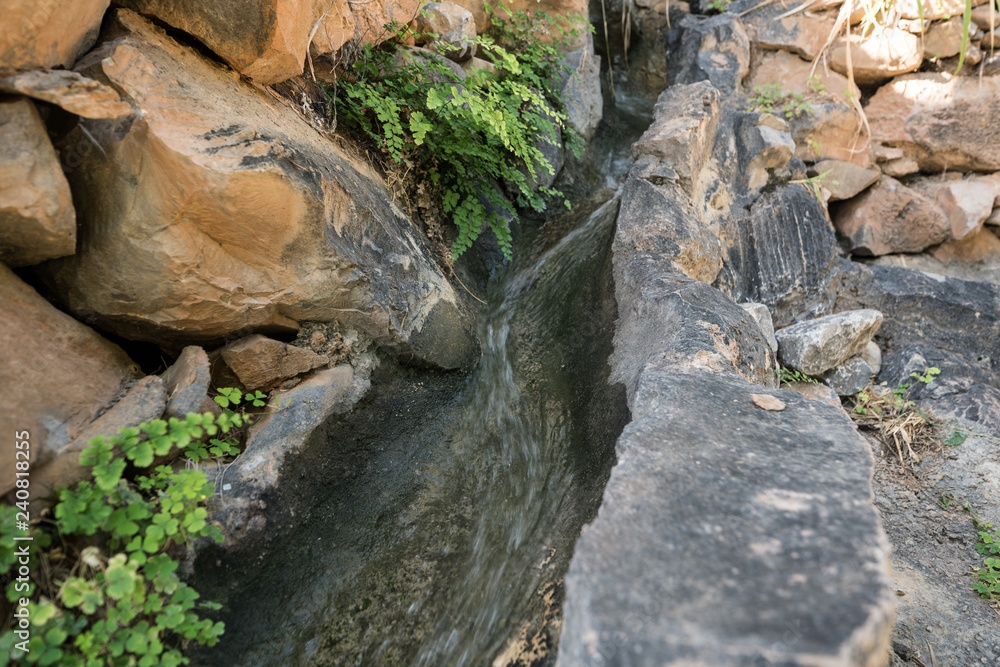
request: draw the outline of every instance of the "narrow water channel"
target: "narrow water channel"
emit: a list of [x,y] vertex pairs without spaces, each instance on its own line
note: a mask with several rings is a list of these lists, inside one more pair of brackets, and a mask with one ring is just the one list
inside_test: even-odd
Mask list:
[[[297,512],[294,529],[258,563],[219,563],[216,571],[203,575],[206,597],[222,600],[227,631],[220,645],[193,655],[195,665],[407,665],[419,667],[552,664],[558,635],[563,576],[581,527],[595,517],[612,464],[614,443],[628,417],[623,388],[606,383],[615,314],[609,250],[619,200],[606,193],[537,231],[531,244],[544,251],[524,251],[494,278],[478,325],[483,358],[469,377],[405,369],[387,360],[376,372],[369,395],[351,413],[328,423],[325,448],[294,463],[315,485],[315,505]],[[627,151],[642,119],[605,137],[598,176],[611,184],[627,166]]]

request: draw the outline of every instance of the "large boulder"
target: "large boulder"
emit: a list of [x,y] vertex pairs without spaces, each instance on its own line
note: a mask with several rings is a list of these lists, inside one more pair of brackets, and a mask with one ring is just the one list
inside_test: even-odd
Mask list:
[[9,266],[18,267],[36,264],[44,260],[73,254],[76,246],[76,216],[69,187],[43,123],[33,103],[25,98],[0,99],[0,260]]
[[809,14],[789,16],[779,19],[763,15],[752,15],[745,19],[747,32],[753,44],[762,49],[769,50],[780,50],[797,54],[803,59],[811,61],[818,55],[834,28],[834,21],[827,17]]
[[[454,290],[431,258],[412,224],[393,202],[380,178],[370,168],[344,155],[331,140],[308,125],[291,109],[172,40],[163,31],[131,11],[119,10],[117,17],[119,36],[88,56],[82,67],[127,92],[137,114],[122,121],[90,121],[87,127],[102,150],[89,152],[70,177],[79,201],[80,239],[77,255],[45,265],[39,270],[69,308],[124,336],[175,348],[268,329],[295,330],[298,320],[337,321],[360,330],[414,362],[453,368],[474,363],[477,345]],[[85,141],[76,129],[66,142]]]
[[[58,310],[0,263],[0,350],[0,386],[7,388],[6,406],[0,413],[0,426],[6,434],[28,430],[33,465],[44,463],[80,435],[108,404],[112,402],[138,374],[138,368],[121,349],[76,320]],[[10,446],[0,449],[0,496],[12,489],[14,481],[14,447]]]
[[332,53],[360,32],[368,42],[379,42],[392,35],[383,26],[393,20],[405,25],[417,14],[418,1],[404,0],[397,3],[381,2],[357,3],[359,15],[355,15],[354,5],[343,0],[272,0],[250,4],[229,0],[207,3],[180,3],[169,0],[124,0],[120,4],[192,35],[242,74],[262,84],[278,83],[302,73],[311,36],[317,56]]
[[861,255],[882,255],[900,252],[918,252],[948,239],[951,235],[952,225],[948,217],[933,200],[887,176],[883,176],[876,185],[840,207],[835,216],[835,225],[838,231],[849,240],[852,251]]
[[45,67],[72,66],[77,57],[92,47],[96,41],[104,14],[111,0],[75,0],[67,3],[56,0],[12,0],[3,4],[4,26],[0,33],[0,68],[21,69],[32,69]]
[[1000,171],[1000,123],[995,121],[1000,115],[1000,76],[973,77],[953,76],[947,73],[919,73],[900,76],[878,89],[865,108],[871,129],[872,140],[903,149],[907,157],[915,160],[923,171]]
[[672,38],[668,45],[668,81],[671,85],[696,83],[700,81],[709,81],[724,97],[737,90],[749,70],[750,52],[750,41],[740,19],[731,13],[727,12],[711,17],[688,15],[683,17],[679,23],[680,30],[670,33]]
[[919,68],[923,60],[923,51],[919,36],[897,29],[887,29],[879,33],[864,37],[854,34],[838,39],[829,49],[830,66],[835,70],[846,75],[848,71],[848,50],[850,50],[850,63],[856,83],[864,85],[881,83],[901,74],[914,71]]
[[581,136],[588,140],[592,139],[602,118],[603,112],[603,99],[601,85],[601,60],[594,52],[592,35],[587,31],[585,38],[584,45],[565,54],[565,61],[569,69],[562,83],[561,93],[569,123]]
[[785,366],[811,376],[818,376],[838,367],[862,353],[882,324],[883,316],[878,310],[865,309],[843,312],[806,321],[778,330],[775,334],[778,344],[778,357]]
[[[889,545],[872,504],[871,479],[873,464],[870,448],[841,409],[788,391],[769,390],[739,378],[711,372],[647,371],[633,405],[633,419],[617,442],[617,457],[597,519],[583,529],[567,574],[564,622],[556,666],[603,665],[646,667],[669,665],[880,665],[888,654],[894,602],[888,575]],[[786,409],[774,412],[756,406],[751,394],[778,398]]]

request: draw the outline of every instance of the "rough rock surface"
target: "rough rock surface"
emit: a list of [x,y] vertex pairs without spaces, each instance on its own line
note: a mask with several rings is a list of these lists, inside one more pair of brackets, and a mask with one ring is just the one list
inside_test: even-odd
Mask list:
[[882,356],[881,351],[877,343],[871,340],[860,354],[860,356],[871,369],[873,374],[877,374],[880,373]]
[[823,382],[836,391],[839,396],[853,396],[865,388],[871,380],[875,371],[861,356],[856,356],[824,374]]
[[[217,340],[235,333],[297,328],[297,320],[335,321],[360,330],[414,362],[452,368],[474,363],[477,345],[454,290],[429,255],[411,223],[393,203],[381,180],[366,166],[351,160],[288,108],[173,41],[164,32],[133,12],[118,10],[120,36],[88,56],[85,69],[125,90],[139,113],[122,121],[90,121],[90,131],[103,148],[89,153],[70,177],[80,196],[81,238],[76,256],[47,264],[45,278],[71,310],[94,317],[101,325],[122,335],[174,347]],[[66,141],[87,141],[75,131]]]
[[822,402],[837,408],[842,409],[842,404],[840,396],[831,386],[817,382],[796,382],[782,385],[785,389],[797,392],[808,399]]
[[914,179],[910,185],[914,189],[935,201],[951,222],[951,240],[960,240],[978,232],[992,212],[995,200],[1000,196],[1000,173],[984,177],[974,177],[966,179],[942,181],[936,178],[924,178]]
[[115,90],[97,81],[84,77],[76,72],[65,70],[32,70],[14,74],[0,78],[0,92],[23,95],[54,104],[70,112],[86,118],[116,118],[128,115],[132,112],[131,106],[122,101]]
[[889,80],[898,75],[914,71],[919,68],[923,60],[923,51],[919,37],[903,30],[887,29],[881,33],[864,38],[853,34],[846,38],[840,38],[831,46],[828,54],[831,68],[846,75],[847,71],[847,51],[849,46],[852,67],[855,80],[859,85],[878,84]]
[[208,392],[211,381],[211,374],[209,360],[205,350],[197,346],[187,346],[181,353],[177,359],[161,376],[167,395],[167,403],[164,415],[166,418],[175,417],[182,419],[190,412],[200,413],[205,411],[205,404],[208,399]]
[[830,193],[830,201],[848,200],[852,198],[875,183],[881,176],[881,171],[876,168],[864,168],[850,162],[838,160],[824,160],[815,164],[813,168],[817,175],[827,174],[822,178],[822,187]]
[[213,518],[224,524],[228,547],[234,545],[251,533],[263,530],[265,520],[258,510],[261,499],[276,491],[284,462],[290,457],[319,442],[322,437],[322,425],[331,415],[347,413],[370,387],[368,379],[355,373],[350,364],[341,365],[319,371],[290,390],[274,392],[272,403],[288,406],[256,422],[252,427],[244,451],[230,467],[220,482],[221,493],[214,499]]
[[[423,6],[412,24],[413,29],[422,35],[418,38],[418,43],[427,43],[428,47],[456,62],[465,62],[476,54],[476,27],[472,12],[452,2],[430,2]],[[426,34],[430,34],[429,38],[422,38]]]
[[561,91],[569,122],[577,132],[587,140],[592,139],[603,116],[603,99],[601,90],[600,59],[594,52],[592,35],[587,31],[584,45],[566,54],[565,59],[569,70],[562,85]]
[[[841,409],[786,391],[769,391],[788,407],[779,413],[756,408],[749,395],[767,390],[743,380],[706,371],[646,371],[633,405],[633,419],[617,442],[617,458],[597,520],[584,528],[566,577],[565,619],[557,665],[803,665],[881,665],[888,648],[894,607],[887,574],[888,544],[871,503],[870,479],[872,462],[870,450]],[[712,414],[713,426],[706,429],[705,414]],[[732,548],[738,534],[741,548]]]
[[849,239],[853,253],[865,255],[881,255],[899,252],[918,252],[948,239],[952,231],[952,224],[948,217],[933,200],[887,176],[883,176],[875,186],[840,207],[835,215],[835,224],[838,231]]
[[719,92],[710,82],[703,81],[686,85],[678,85],[667,88],[659,97],[653,112],[654,121],[632,148],[633,157],[651,156],[673,170],[690,193],[691,184],[700,172],[713,146],[719,119]]
[[163,413],[167,403],[167,391],[161,378],[157,376],[146,376],[140,380],[115,404],[78,434],[73,441],[54,451],[52,460],[40,466],[33,468],[31,477],[32,493],[32,502],[39,507],[50,503],[54,498],[56,489],[65,486],[71,486],[88,478],[92,472],[79,464],[81,452],[88,447],[88,442],[94,438],[116,436],[121,429],[134,427],[160,417]]
[[296,376],[328,364],[328,358],[305,348],[291,345],[257,334],[240,340],[222,349],[222,357],[246,388],[252,390],[271,386],[276,382]]
[[750,300],[766,304],[771,309],[776,327],[788,326],[800,313],[812,311],[827,312],[836,297],[830,288],[836,269],[837,252],[834,232],[822,209],[813,195],[800,185],[788,185],[762,195],[751,205],[749,217],[739,214],[732,231],[722,234],[726,260],[717,285],[738,300]]
[[[885,319],[878,338],[886,351],[898,350],[912,344],[931,345],[968,358],[968,362],[992,376],[1000,387],[1000,286],[987,283],[967,281],[890,266],[855,266],[846,278],[838,294],[837,309],[876,308],[884,314]],[[888,363],[883,363],[883,375],[889,367]]]
[[278,83],[302,73],[314,26],[319,39],[314,38],[315,52],[319,55],[335,52],[343,43],[359,34],[364,41],[377,43],[389,36],[383,25],[394,20],[407,24],[417,12],[417,1],[409,0],[389,3],[378,0],[358,5],[358,15],[350,3],[337,0],[333,4],[328,0],[271,0],[250,4],[228,0],[210,3],[179,3],[168,0],[124,0],[123,6],[153,17],[198,39],[240,73],[262,84]]
[[803,322],[778,330],[775,335],[779,345],[779,357],[784,365],[812,376],[818,376],[841,365],[861,353],[881,326],[884,317],[879,311],[870,309],[843,312]]
[[77,57],[92,47],[96,41],[104,14],[111,0],[75,0],[69,3],[56,0],[14,0],[4,4],[4,27],[0,34],[0,67],[16,69],[32,69],[45,67],[72,66]]
[[920,73],[901,76],[878,89],[865,108],[870,124],[873,140],[899,147],[925,171],[932,172],[961,170],[990,171],[1000,170],[1000,125],[994,121],[1000,114],[1000,76],[970,77],[953,77],[945,73]]
[[741,170],[746,178],[750,189],[758,190],[768,183],[771,177],[771,172],[784,169],[794,155],[795,144],[789,131],[790,127],[785,121],[771,114],[755,115],[747,114],[741,118],[736,131]]
[[32,265],[45,260],[72,254],[76,245],[76,216],[69,187],[45,128],[33,103],[24,97],[0,101],[0,261],[13,268]]
[[759,48],[769,50],[781,50],[797,54],[804,59],[810,61],[816,57],[823,46],[834,26],[834,21],[814,16],[796,15],[776,20],[769,17],[762,16],[757,20],[752,16],[746,20],[746,28],[751,41]]
[[962,16],[956,16],[946,21],[934,22],[926,32],[924,40],[924,53],[929,57],[948,58],[959,54],[961,50],[962,38]]
[[[30,431],[31,453],[39,465],[77,437],[124,389],[127,383],[134,379],[138,369],[123,351],[84,325],[58,310],[0,263],[0,371],[0,385],[9,389],[5,409],[0,412],[0,425],[6,434],[24,430]],[[0,450],[0,496],[12,488],[14,477],[14,448],[7,447]]]
[[770,347],[776,354],[778,345],[774,335],[774,327],[770,311],[766,305],[757,303],[742,303],[738,304],[751,315],[757,323]]
[[725,96],[738,89],[749,68],[750,41],[741,22],[728,12],[711,17],[687,15],[679,23],[678,39],[668,44],[668,62],[676,62],[681,66],[668,68],[668,81],[671,85],[680,84],[689,84],[707,80]]

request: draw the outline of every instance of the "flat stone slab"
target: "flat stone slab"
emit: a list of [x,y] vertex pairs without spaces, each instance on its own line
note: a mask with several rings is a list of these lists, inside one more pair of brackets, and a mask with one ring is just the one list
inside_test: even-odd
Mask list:
[[[592,666],[884,665],[893,617],[893,600],[887,573],[888,543],[873,505],[870,482],[873,466],[871,451],[842,410],[788,391],[771,390],[736,377],[705,371],[679,372],[675,369],[645,372],[634,402],[633,417],[617,443],[618,465],[613,469],[598,518],[582,532],[566,580],[565,618],[557,667]],[[787,409],[767,412],[754,405],[751,393],[777,396]]]

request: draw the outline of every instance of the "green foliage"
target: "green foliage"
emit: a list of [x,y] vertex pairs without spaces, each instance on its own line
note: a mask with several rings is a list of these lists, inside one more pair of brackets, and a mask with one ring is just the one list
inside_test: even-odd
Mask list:
[[[33,526],[31,585],[29,592],[15,590],[14,567],[15,529],[13,507],[0,507],[0,579],[10,600],[30,596],[31,636],[28,655],[14,649],[15,636],[10,629],[0,635],[0,665],[6,665],[14,655],[29,665],[178,665],[188,663],[181,650],[190,641],[213,646],[225,629],[222,623],[200,617],[200,611],[220,608],[214,603],[200,602],[198,593],[178,578],[178,563],[169,554],[201,537],[223,540],[219,527],[209,524],[204,502],[214,490],[201,470],[152,466],[154,459],[178,448],[190,459],[237,454],[235,442],[223,436],[249,423],[249,415],[225,411],[221,415],[189,413],[185,419],[156,420],[121,430],[115,436],[94,438],[80,456],[81,465],[91,467],[91,477],[72,488],[60,488],[52,526]],[[264,396],[225,389],[219,393],[233,405],[263,403]],[[123,476],[128,465],[144,471],[130,480]]]
[[[800,117],[812,113],[812,106],[801,93],[785,93],[779,83],[774,83],[755,86],[753,91],[757,94],[748,100],[749,105],[745,111],[769,113],[783,116],[788,119]],[[822,90],[822,86],[816,79],[817,91]],[[813,86],[814,79],[810,79],[810,85]]]
[[956,430],[952,435],[942,443],[946,446],[953,447],[963,444],[967,438],[967,434],[961,431]]
[[[579,155],[583,141],[568,124],[565,107],[559,93],[566,68],[559,49],[577,36],[579,28],[566,29],[560,21],[540,12],[506,11],[506,19],[493,13],[491,30],[477,39],[479,55],[496,66],[496,74],[483,70],[470,71],[464,81],[438,58],[419,56],[403,50],[393,51],[399,45],[365,46],[361,58],[351,66],[350,81],[341,82],[334,101],[341,120],[372,138],[392,161],[405,165],[441,204],[441,212],[455,224],[458,234],[451,248],[454,258],[469,248],[479,235],[484,221],[494,233],[505,256],[511,256],[511,236],[508,219],[517,213],[498,188],[504,184],[514,195],[517,206],[542,211],[546,206],[546,197],[562,197],[556,189],[535,186],[541,172],[555,173],[542,153],[542,143],[555,144],[561,128],[569,148]],[[545,43],[544,34],[553,37],[552,43]]]
[[798,382],[803,383],[812,383],[819,384],[819,381],[799,371],[779,366],[777,373],[779,382],[781,384],[790,384]]
[[722,13],[728,10],[729,5],[731,4],[732,0],[712,0],[707,4],[707,9],[718,13]]
[[973,520],[978,532],[979,539],[976,545],[976,551],[980,554],[988,557],[984,559],[984,567],[980,568],[974,576],[976,580],[973,584],[973,589],[983,598],[993,600],[1000,598],[1000,532],[994,530],[993,524],[974,517]]

